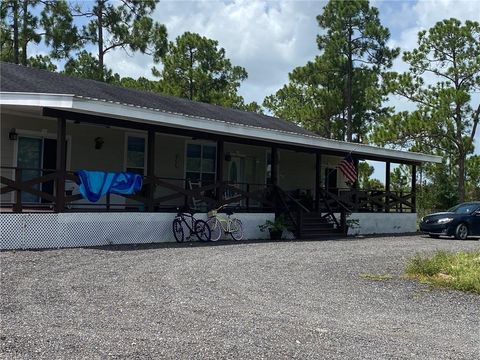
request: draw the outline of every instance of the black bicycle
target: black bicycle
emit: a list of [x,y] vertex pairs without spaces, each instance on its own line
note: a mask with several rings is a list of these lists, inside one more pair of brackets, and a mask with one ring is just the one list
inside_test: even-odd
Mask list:
[[[193,212],[186,210],[181,210],[177,215],[173,221],[173,231],[176,241],[180,243],[185,241],[185,239],[190,240],[192,236],[196,236],[200,241],[206,242],[211,240],[211,231],[208,225],[205,221],[195,218]],[[185,230],[189,230],[189,235],[185,238]]]

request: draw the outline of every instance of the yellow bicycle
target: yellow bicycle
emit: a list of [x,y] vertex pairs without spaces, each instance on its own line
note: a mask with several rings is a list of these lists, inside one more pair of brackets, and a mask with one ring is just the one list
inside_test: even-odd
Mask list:
[[238,219],[232,217],[233,213],[230,209],[225,210],[226,217],[218,213],[224,206],[222,206],[217,209],[212,210],[208,212],[208,218],[207,223],[211,231],[211,241],[217,241],[222,237],[222,232],[231,236],[235,240],[242,240],[244,235],[243,226],[242,222]]

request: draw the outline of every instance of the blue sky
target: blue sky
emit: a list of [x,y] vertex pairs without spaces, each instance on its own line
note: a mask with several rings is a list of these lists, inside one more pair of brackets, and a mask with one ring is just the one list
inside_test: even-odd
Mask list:
[[[153,14],[155,20],[165,24],[171,40],[186,31],[196,32],[218,41],[234,64],[244,66],[250,76],[241,86],[240,93],[248,101],[262,102],[265,96],[272,94],[287,82],[289,73],[293,68],[303,65],[317,54],[316,35],[320,32],[315,18],[321,11],[326,1],[266,1],[262,0],[196,1],[162,0]],[[431,27],[438,21],[452,17],[462,20],[480,20],[480,0],[461,1],[457,0],[388,1],[374,0],[370,3],[379,8],[382,24],[391,30],[390,46],[399,46],[403,50],[409,50],[416,46],[417,32]],[[119,50],[106,55],[106,65],[123,76],[145,76],[151,78],[152,58],[144,55],[132,55]],[[412,105],[401,99],[394,97],[389,101],[399,109],[412,108]],[[408,70],[406,65],[399,57],[394,64],[394,69],[398,71]],[[480,154],[480,135],[476,135],[476,153]],[[43,49],[30,49],[31,53],[42,52]]]

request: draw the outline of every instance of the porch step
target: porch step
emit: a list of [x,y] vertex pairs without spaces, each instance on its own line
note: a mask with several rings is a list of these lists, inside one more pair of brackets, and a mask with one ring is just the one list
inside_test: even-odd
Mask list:
[[301,239],[323,239],[331,237],[339,237],[344,235],[342,230],[340,229],[332,229],[323,231],[307,232],[302,232],[301,237]]
[[323,222],[316,222],[318,223],[313,222],[311,223],[303,223],[302,228],[305,231],[310,230],[308,231],[313,231],[317,229],[321,230],[328,229],[332,229],[334,228],[334,224],[333,223]]
[[318,239],[330,237],[334,236],[335,237],[343,235],[343,230],[335,228],[335,224],[331,222],[320,213],[310,212],[312,213],[304,213],[302,219],[302,227],[300,233],[302,239]]

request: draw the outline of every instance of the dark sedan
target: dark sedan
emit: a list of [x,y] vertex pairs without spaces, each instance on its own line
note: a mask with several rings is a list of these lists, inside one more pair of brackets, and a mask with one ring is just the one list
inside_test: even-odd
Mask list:
[[437,238],[442,235],[445,236],[453,236],[457,239],[465,240],[469,236],[480,236],[480,202],[470,202],[460,204],[450,209],[446,212],[442,212],[429,215],[422,218],[420,224],[420,230],[432,237]]

